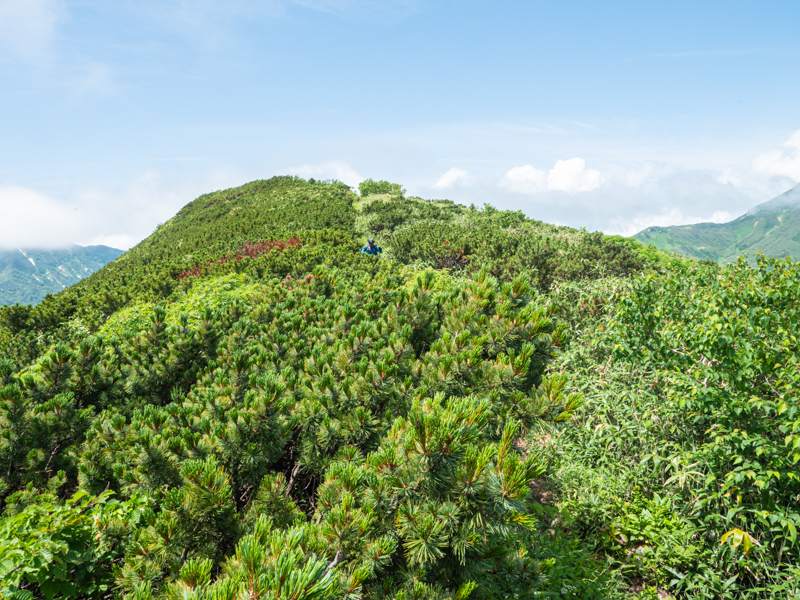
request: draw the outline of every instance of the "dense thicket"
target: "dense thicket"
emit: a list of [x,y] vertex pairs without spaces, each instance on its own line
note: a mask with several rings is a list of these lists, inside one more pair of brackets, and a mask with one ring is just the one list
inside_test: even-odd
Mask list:
[[[18,598],[458,598],[790,595],[799,554],[796,543],[800,418],[796,414],[798,270],[791,262],[720,268],[674,260],[629,241],[538,223],[518,213],[406,197],[399,184],[365,181],[358,196],[342,184],[278,178],[200,197],[126,255],[84,282],[34,307],[0,309],[0,595]],[[371,234],[385,250],[381,259],[358,254],[358,246]]]
[[[528,482],[544,473],[546,459],[520,445],[524,430],[567,416],[577,400],[563,393],[564,379],[543,374],[562,335],[522,262],[511,270],[498,268],[509,255],[453,238],[461,259],[442,272],[431,270],[424,249],[436,241],[419,239],[416,252],[400,255],[408,233],[422,217],[460,225],[486,240],[498,230],[520,238],[523,217],[404,198],[398,185],[367,181],[360,200],[346,186],[280,178],[198,198],[132,251],[90,279],[32,309],[13,307],[2,312],[5,354],[0,395],[0,494],[6,515],[0,528],[0,578],[7,594],[16,589],[48,597],[119,594],[239,597],[245,590],[275,598],[502,596],[557,580],[530,546],[538,524]],[[395,259],[377,261],[356,253],[358,237],[376,231]]]
[[448,201],[428,201],[386,194],[368,197],[360,202],[357,222],[360,227],[380,236],[386,248],[394,259],[407,264],[422,264],[436,268],[472,273],[484,270],[506,281],[520,274],[540,290],[547,291],[554,282],[590,279],[612,275],[628,275],[639,271],[654,260],[645,249],[627,240],[550,225],[526,218],[522,212],[500,211],[488,206],[480,210],[464,207]]
[[743,262],[721,269],[710,265],[688,264],[628,282],[601,282],[588,288],[563,290],[557,303],[586,314],[570,350],[558,361],[571,372],[571,389],[583,393],[587,401],[576,427],[565,429],[551,441],[559,464],[551,484],[559,490],[561,515],[611,557],[614,563],[631,581],[682,596],[698,598],[745,597],[797,597],[800,593],[797,581],[800,547],[798,543],[800,484],[797,469],[800,458],[798,395],[800,372],[800,266],[787,261],[763,260],[753,269]]
[[[181,300],[169,305],[137,305],[114,316],[92,336],[79,333],[48,351],[3,389],[2,486],[13,493],[5,500],[18,534],[42,527],[42,504],[59,495],[115,493],[113,532],[93,523],[93,536],[111,536],[102,561],[86,565],[96,546],[77,559],[11,538],[0,542],[1,553],[10,557],[0,578],[11,585],[28,580],[52,587],[74,569],[92,586],[113,585],[140,594],[191,586],[202,597],[237,589],[255,576],[266,591],[283,574],[292,573],[297,587],[325,589],[324,597],[359,591],[377,596],[404,588],[429,591],[467,586],[514,555],[517,530],[532,526],[531,510],[524,504],[528,480],[543,468],[536,456],[522,456],[512,447],[521,426],[562,412],[570,403],[541,375],[558,331],[521,281],[501,285],[488,278],[465,283],[431,272],[407,274],[371,265],[361,271],[317,270],[306,278],[258,281],[242,276],[202,279]],[[247,552],[268,553],[271,547],[297,547],[291,560],[282,555],[245,566],[225,556]],[[188,565],[205,569],[204,585],[180,571]],[[108,504],[88,505],[73,499],[67,506],[103,512]]]

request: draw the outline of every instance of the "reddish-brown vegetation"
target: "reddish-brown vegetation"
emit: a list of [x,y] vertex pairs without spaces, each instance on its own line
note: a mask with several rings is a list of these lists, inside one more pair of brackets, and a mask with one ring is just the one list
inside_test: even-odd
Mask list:
[[195,277],[200,276],[206,273],[208,268],[215,265],[222,265],[232,261],[240,261],[247,258],[255,258],[273,250],[281,251],[291,248],[299,247],[303,244],[300,239],[296,237],[292,237],[284,240],[265,240],[257,242],[249,242],[244,244],[236,253],[223,256],[218,259],[201,264],[180,272],[176,277],[181,280],[191,277]]

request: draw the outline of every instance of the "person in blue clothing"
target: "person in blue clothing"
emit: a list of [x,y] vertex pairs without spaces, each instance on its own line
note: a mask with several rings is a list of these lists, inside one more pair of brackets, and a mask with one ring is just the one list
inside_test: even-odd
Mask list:
[[361,248],[360,252],[364,254],[375,256],[382,252],[382,248],[375,243],[374,239],[369,238],[366,245]]

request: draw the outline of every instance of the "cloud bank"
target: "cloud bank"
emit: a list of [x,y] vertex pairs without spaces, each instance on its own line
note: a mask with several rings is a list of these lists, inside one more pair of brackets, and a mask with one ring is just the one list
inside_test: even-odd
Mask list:
[[83,215],[76,208],[48,196],[27,188],[14,186],[0,186],[0,248],[44,248],[63,247],[76,242],[81,237],[82,229],[81,219]]
[[437,190],[446,190],[451,189],[467,181],[468,174],[466,170],[455,167],[448,170],[439,177],[433,185],[433,188]]
[[604,183],[604,178],[598,170],[588,168],[584,159],[577,157],[564,160],[559,160],[547,171],[539,169],[532,165],[526,164],[510,168],[501,179],[500,186],[509,191],[522,194],[536,194],[547,191],[574,193],[590,192],[600,187]]
[[122,249],[131,247],[153,232],[156,227],[170,218],[183,206],[203,193],[240,184],[248,179],[241,173],[213,170],[201,177],[171,177],[151,169],[123,184],[112,186],[84,187],[58,197],[24,186],[0,185],[0,248],[57,248],[77,244],[86,245],[103,244]]
[[308,164],[291,167],[286,170],[287,174],[294,175],[305,178],[311,178],[323,180],[337,180],[342,182],[351,187],[357,187],[359,183],[365,179],[357,170],[348,163],[343,161],[329,161],[315,164]]
[[755,159],[753,165],[755,170],[770,176],[783,177],[787,178],[795,182],[800,182],[800,130],[793,133],[784,143],[782,148],[770,151],[760,155]]
[[427,171],[420,159],[394,164],[395,171],[389,174],[375,152],[357,157],[358,163],[340,159],[298,164],[286,169],[264,163],[231,170],[215,169],[213,165],[171,164],[169,169],[149,170],[128,181],[56,192],[0,182],[0,247],[51,247],[74,243],[103,243],[125,249],[142,239],[184,205],[202,193],[277,174],[288,174],[324,180],[336,179],[354,188],[368,175],[395,180],[407,186],[410,193],[426,197],[447,197],[459,203],[480,205],[488,203],[502,209],[521,210],[535,219],[589,229],[631,235],[651,225],[675,225],[702,221],[725,222],[780,193],[800,179],[797,162],[800,154],[800,132],[795,132],[776,150],[745,158],[742,165],[730,164],[712,168],[653,161],[588,162],[580,157],[553,160],[548,168],[532,163],[514,163],[512,156],[499,160],[464,161],[439,173]]

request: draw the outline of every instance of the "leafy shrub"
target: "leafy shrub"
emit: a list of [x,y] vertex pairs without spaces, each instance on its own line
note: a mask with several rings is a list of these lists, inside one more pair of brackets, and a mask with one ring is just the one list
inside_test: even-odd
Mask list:
[[386,194],[400,196],[404,195],[405,191],[400,184],[388,182],[389,181],[368,179],[363,181],[359,185],[359,192],[361,196],[366,196],[376,194]]
[[62,503],[47,495],[38,498],[18,513],[0,520],[0,594],[10,594],[15,591],[26,591],[43,598],[73,598],[102,597],[108,594],[113,586],[113,565],[121,556],[130,528],[136,525],[140,503],[134,500],[124,503],[112,499],[108,492],[92,498],[84,492],[79,492]]
[[[764,261],[754,269],[743,263],[723,268],[698,264],[675,266],[668,272],[639,278],[596,322],[561,365],[574,373],[573,382],[587,397],[582,427],[563,433],[564,458],[559,473],[566,513],[591,532],[598,532],[612,540],[612,552],[638,576],[696,598],[764,593],[784,588],[789,566],[800,560],[797,532],[800,516],[793,506],[800,490],[796,474],[795,436],[797,415],[793,408],[798,369],[798,348],[795,342],[800,298],[797,293],[800,269],[789,261]],[[592,500],[580,473],[595,469],[599,489],[610,491]]]

